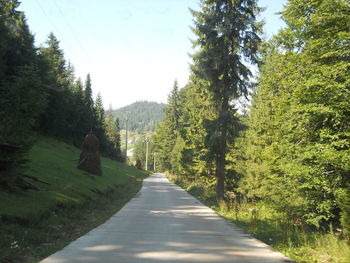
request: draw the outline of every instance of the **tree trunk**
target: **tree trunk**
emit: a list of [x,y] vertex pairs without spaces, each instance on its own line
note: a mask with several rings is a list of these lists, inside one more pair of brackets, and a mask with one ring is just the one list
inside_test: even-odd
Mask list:
[[227,117],[229,113],[229,101],[228,97],[227,90],[224,90],[224,94],[221,108],[219,114],[219,129],[220,137],[218,138],[219,142],[219,149],[217,149],[216,166],[216,194],[218,200],[223,200],[224,196],[224,192],[225,170],[226,159],[227,143],[227,136],[228,124]]
[[225,170],[225,160],[226,159],[222,160],[221,156],[216,158],[216,172],[215,177],[216,175],[216,195],[218,200],[223,200],[224,194],[224,188]]

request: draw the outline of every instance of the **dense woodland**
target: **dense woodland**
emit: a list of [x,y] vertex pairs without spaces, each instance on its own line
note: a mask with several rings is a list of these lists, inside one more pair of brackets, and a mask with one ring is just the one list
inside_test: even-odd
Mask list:
[[[279,212],[293,225],[306,225],[316,228],[329,229],[329,226],[339,227],[344,235],[350,236],[350,6],[347,0],[321,0],[309,1],[289,0],[281,15],[287,26],[268,41],[261,40],[262,24],[256,19],[260,10],[255,1],[202,0],[200,11],[192,11],[195,23],[193,30],[196,36],[193,43],[196,48],[194,53],[190,81],[186,86],[180,90],[176,82],[169,97],[164,120],[158,127],[153,138],[160,170],[176,174],[193,181],[199,181],[210,187],[215,187],[218,199],[226,199],[228,192],[234,193],[235,202],[262,202]],[[251,98],[249,110],[243,114],[238,114],[237,101],[242,97]],[[257,65],[259,72],[257,79],[253,78],[249,64]]]
[[[350,238],[350,5],[348,0],[315,0],[311,1],[289,0],[280,14],[287,26],[266,42],[262,38],[263,23],[257,20],[260,10],[256,0],[229,1],[225,0],[202,0],[199,11],[192,11],[194,19],[194,51],[189,83],[181,89],[175,81],[165,109],[164,120],[159,124],[149,145],[149,166],[152,154],[156,153],[157,169],[179,175],[189,180],[198,181],[214,189],[218,200],[225,200],[233,197],[235,202],[263,203],[284,215],[288,222],[296,226],[305,225],[315,229],[339,228],[344,238]],[[7,186],[22,181],[21,168],[26,162],[26,154],[38,136],[56,137],[79,147],[86,133],[92,129],[99,139],[102,153],[117,160],[122,160],[119,130],[126,125],[119,122],[111,108],[105,113],[100,94],[94,100],[92,94],[92,80],[89,74],[84,80],[75,77],[73,65],[66,61],[58,40],[52,32],[45,43],[39,47],[34,46],[34,38],[27,26],[24,13],[16,10],[20,3],[16,0],[0,0],[0,186]],[[139,111],[128,116],[129,128],[136,131],[141,123],[149,122],[148,117]],[[236,106],[241,97],[250,99],[249,110],[243,113]],[[156,118],[143,132],[152,131],[162,114],[157,110]],[[137,150],[144,159],[146,143],[144,139]],[[258,76],[253,76],[251,67],[256,67],[259,72]],[[126,108],[121,111],[120,119],[130,109]]]
[[100,93],[94,101],[92,94],[92,80],[89,73],[84,81],[75,77],[73,65],[66,61],[58,40],[52,32],[48,37],[46,43],[39,47],[34,46],[34,38],[27,25],[24,13],[17,10],[20,3],[16,0],[0,0],[0,7],[0,121],[0,185],[8,185],[21,179],[20,169],[26,162],[26,153],[31,147],[38,136],[49,136],[61,139],[76,146],[80,146],[86,133],[92,130],[100,141],[100,149],[102,153],[114,159],[121,160],[119,126],[119,122],[112,114],[111,110],[105,113]]
[[140,134],[148,132],[153,132],[158,124],[163,120],[165,104],[161,103],[145,101],[139,101],[118,109],[113,110],[113,115],[120,120],[120,125],[121,129],[126,129],[126,118],[128,122],[128,130]]

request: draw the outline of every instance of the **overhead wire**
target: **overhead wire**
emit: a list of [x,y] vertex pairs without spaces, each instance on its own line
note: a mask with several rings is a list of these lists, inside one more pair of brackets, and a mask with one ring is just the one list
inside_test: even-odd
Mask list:
[[[73,55],[74,53],[74,51],[71,46],[68,42],[69,41],[66,41],[58,28],[52,20],[43,7],[39,2],[40,1],[36,0],[36,2],[39,7],[44,15],[52,26],[59,36],[61,40],[68,48],[72,53]],[[85,65],[85,63],[81,63],[81,66],[85,67],[85,69],[87,69]],[[80,61],[78,62],[81,62],[79,58],[76,58]]]
[[61,16],[65,22],[68,27],[75,38],[80,47],[80,48],[83,52],[91,64],[93,64],[91,59],[88,53],[84,47],[84,46],[80,40],[77,33],[75,31],[69,22],[66,18],[59,5],[58,5],[56,0],[53,0],[53,1],[59,12]]

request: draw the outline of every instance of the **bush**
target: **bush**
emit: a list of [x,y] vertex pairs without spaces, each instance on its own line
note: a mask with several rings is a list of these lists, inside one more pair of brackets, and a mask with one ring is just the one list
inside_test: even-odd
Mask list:
[[194,184],[192,184],[188,186],[186,190],[188,192],[194,196],[202,196],[204,192],[204,188],[202,186]]
[[341,209],[342,209],[341,216],[341,224],[343,228],[344,234],[347,238],[350,238],[350,190],[346,190],[346,191],[342,196],[342,201],[340,205]]

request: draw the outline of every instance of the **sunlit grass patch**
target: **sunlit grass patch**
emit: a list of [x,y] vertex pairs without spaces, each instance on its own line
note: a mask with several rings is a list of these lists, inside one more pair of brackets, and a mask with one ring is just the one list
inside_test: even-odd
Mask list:
[[22,262],[37,262],[40,258],[45,257],[63,247],[70,241],[80,236],[105,221],[122,207],[140,188],[143,180],[147,175],[147,173],[106,158],[101,158],[103,176],[97,176],[75,169],[81,150],[56,140],[47,138],[41,138],[28,154],[29,163],[23,173],[30,176],[27,180],[40,189],[39,191],[14,188],[0,192],[0,262],[9,263]]

